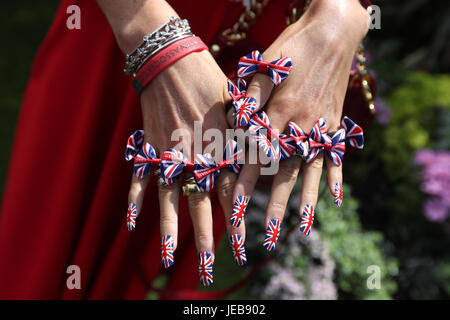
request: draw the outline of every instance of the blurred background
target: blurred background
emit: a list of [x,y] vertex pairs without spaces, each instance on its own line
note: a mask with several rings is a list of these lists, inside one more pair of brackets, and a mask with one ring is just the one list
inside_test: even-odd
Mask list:
[[[372,1],[381,8],[381,29],[370,31],[365,43],[370,71],[377,80],[378,92],[376,100],[377,116],[365,134],[366,144],[363,152],[356,152],[344,164],[344,201],[342,210],[335,208],[329,192],[324,191],[317,207],[316,220],[311,236],[307,239],[295,228],[298,223],[298,187],[292,197],[276,258],[271,261],[262,248],[263,234],[263,219],[267,196],[259,191],[254,197],[246,219],[249,233],[257,236],[247,237],[246,243],[249,267],[238,268],[231,259],[231,251],[225,238],[218,249],[215,265],[215,284],[210,290],[226,289],[246,276],[249,270],[257,270],[244,285],[226,297],[242,299],[445,299],[450,298],[450,128],[450,1],[411,0],[385,1]],[[56,0],[2,2],[0,13],[0,35],[3,44],[0,53],[0,151],[0,196],[3,190],[15,125],[33,57],[51,22],[58,4]],[[374,269],[380,271],[379,288],[367,286]],[[154,286],[163,287],[166,279],[162,276],[155,280]],[[159,298],[154,293],[149,292],[149,299]]]

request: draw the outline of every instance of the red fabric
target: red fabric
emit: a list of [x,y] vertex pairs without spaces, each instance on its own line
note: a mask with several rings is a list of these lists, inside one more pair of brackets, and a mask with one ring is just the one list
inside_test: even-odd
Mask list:
[[[0,299],[96,299],[145,298],[146,289],[139,276],[151,281],[162,271],[160,257],[159,212],[154,179],[147,190],[143,209],[133,233],[127,232],[125,223],[128,191],[132,169],[122,156],[127,137],[134,130],[142,127],[139,99],[131,85],[131,78],[123,74],[124,56],[118,48],[108,23],[95,2],[91,0],[66,0],[61,3],[52,25],[35,58],[17,126],[0,216]],[[242,9],[241,4],[228,1],[193,0],[170,1],[181,16],[190,20],[193,32],[209,44],[217,31],[231,26],[238,17]],[[175,265],[167,271],[169,278],[168,289],[196,288],[199,283],[196,270],[197,262],[193,233],[185,199],[180,202],[179,227],[179,245],[175,254]],[[272,1],[250,33],[251,38],[267,46],[284,27],[284,10],[288,1]],[[81,30],[67,30],[66,25],[66,8],[74,3],[81,8]],[[67,290],[66,285],[66,268],[73,264],[81,267],[81,290]],[[215,198],[213,202],[215,241],[219,240],[224,230],[224,218]]]

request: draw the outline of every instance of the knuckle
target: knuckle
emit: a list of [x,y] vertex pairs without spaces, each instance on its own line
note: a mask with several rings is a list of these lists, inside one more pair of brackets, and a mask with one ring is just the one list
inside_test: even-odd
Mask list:
[[275,216],[277,217],[281,217],[284,215],[286,207],[286,203],[278,200],[271,200],[269,204],[269,210],[270,214]]
[[234,183],[233,183],[230,181],[224,181],[220,186],[220,187],[218,190],[219,195],[225,198],[226,197],[230,197],[232,194],[234,187]]
[[323,157],[322,156],[315,158],[309,165],[311,168],[316,169],[320,169],[320,171],[323,167]]
[[201,208],[208,204],[208,197],[203,193],[194,193],[189,195],[189,200],[188,198],[189,205],[193,210]]
[[298,94],[290,93],[286,93],[278,98],[274,98],[273,100],[273,104],[277,105],[279,108],[279,110],[292,110],[297,109],[298,106],[300,102],[299,96]]
[[179,186],[178,187],[178,183],[175,183],[171,185],[163,185],[163,184],[159,186],[159,190],[160,194],[165,195],[176,190]]
[[309,204],[313,204],[316,202],[318,195],[318,191],[316,190],[309,189],[302,192],[302,199],[304,203]]
[[195,235],[198,247],[201,251],[205,248],[209,248],[212,246],[213,238],[212,233],[204,231],[198,231]]
[[168,214],[161,214],[160,219],[160,223],[162,226],[175,225],[177,224],[177,220],[176,216],[175,216]]
[[234,189],[235,181],[236,181],[236,177],[233,173],[226,171],[224,171],[220,176],[217,191],[218,195],[222,197],[223,198],[229,197],[231,196]]
[[250,86],[249,91],[253,92],[267,90],[267,85],[271,86],[272,84],[268,78],[264,75],[258,74],[256,74],[253,79]]
[[283,165],[280,165],[278,174],[282,176],[284,178],[289,182],[296,182],[299,170],[299,161],[294,162],[290,161],[286,161]]
[[138,184],[133,183],[130,187],[129,194],[129,198],[133,199],[137,198],[140,192],[142,191],[142,187]]

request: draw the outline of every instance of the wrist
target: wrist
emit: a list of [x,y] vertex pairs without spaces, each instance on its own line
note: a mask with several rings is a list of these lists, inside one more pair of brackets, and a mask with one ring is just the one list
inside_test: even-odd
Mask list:
[[358,46],[367,33],[370,17],[365,8],[360,4],[359,0],[313,0],[310,6],[302,18],[297,22],[303,29],[305,25],[316,26],[318,28],[313,28],[316,35],[326,40],[344,45]]
[[142,41],[144,36],[152,32],[169,20],[171,16],[178,17],[176,13],[168,3],[164,0],[145,0],[123,1],[97,0],[109,23],[115,35],[117,43],[124,54],[132,52]]

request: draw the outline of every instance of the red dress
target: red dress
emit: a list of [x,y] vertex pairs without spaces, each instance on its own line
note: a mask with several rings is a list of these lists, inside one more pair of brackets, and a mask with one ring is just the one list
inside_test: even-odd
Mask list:
[[[128,135],[142,126],[139,98],[131,86],[131,78],[123,74],[124,56],[119,49],[105,17],[94,0],[66,0],[61,3],[51,27],[35,58],[17,125],[7,180],[0,213],[0,299],[103,299],[144,298],[147,292],[143,278],[152,281],[162,270],[160,256],[159,212],[155,180],[150,181],[142,211],[137,221],[137,229],[130,234],[126,229],[127,198],[132,169],[122,156]],[[228,1],[192,0],[170,1],[181,17],[189,19],[193,32],[209,44],[217,32],[232,26],[242,12],[242,4]],[[180,202],[178,249],[175,253],[175,265],[167,270],[169,289],[194,288],[198,287],[197,259],[193,233],[185,199]],[[270,3],[250,32],[250,38],[265,47],[284,29],[286,1],[277,0]],[[67,30],[66,25],[66,8],[74,3],[81,8],[81,30]],[[69,290],[66,285],[68,265],[78,265],[81,270],[81,290]],[[223,215],[218,202],[214,197],[213,201],[215,241],[219,241],[225,229]]]

